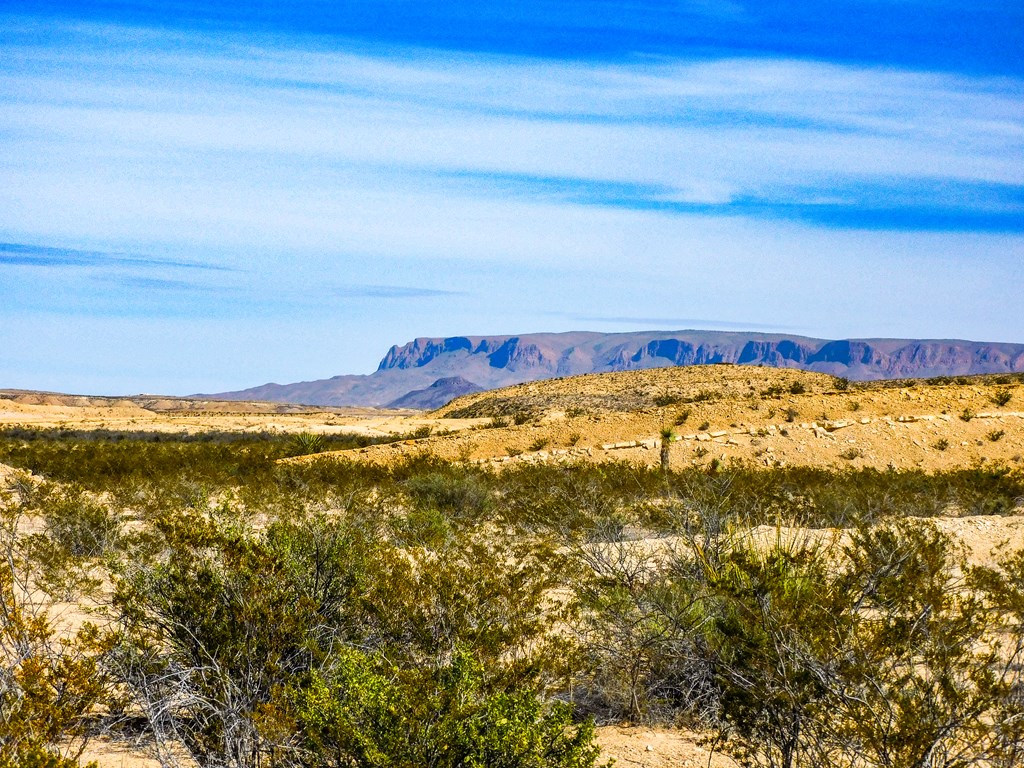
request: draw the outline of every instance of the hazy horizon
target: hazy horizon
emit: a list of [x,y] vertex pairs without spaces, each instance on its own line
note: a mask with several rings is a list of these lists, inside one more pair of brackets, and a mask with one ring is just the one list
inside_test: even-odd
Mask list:
[[213,392],[372,371],[389,347],[420,337],[570,331],[621,332],[684,327],[788,333],[819,338],[919,338],[1024,343],[1024,58],[1024,8],[911,0],[830,3],[632,2],[422,4],[400,0],[339,4],[319,0],[241,8],[221,0],[10,2],[0,12],[0,387],[106,394]]

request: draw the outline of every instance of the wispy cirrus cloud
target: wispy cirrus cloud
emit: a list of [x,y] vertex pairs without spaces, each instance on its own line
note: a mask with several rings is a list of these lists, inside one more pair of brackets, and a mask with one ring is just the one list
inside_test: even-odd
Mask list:
[[131,267],[193,270],[234,271],[233,268],[209,262],[175,260],[136,254],[103,252],[60,247],[18,243],[0,243],[0,266],[56,267],[61,268],[90,267]]
[[[294,210],[307,200],[309,211],[349,191],[390,190],[437,196],[460,192],[483,198],[508,194],[571,205],[609,205],[667,213],[794,219],[828,227],[1020,231],[1020,191],[1024,186],[1024,80],[919,72],[787,59],[656,60],[641,63],[565,62],[407,50],[384,54],[232,44],[196,36],[185,52],[141,42],[128,29],[91,28],[88,32],[108,44],[100,52],[67,29],[71,44],[59,48],[23,41],[12,46],[22,65],[0,72],[0,96],[20,107],[0,121],[9,147],[0,153],[16,179],[35,181],[34,197],[68,199],[91,220],[98,216],[89,206],[104,205],[106,219],[145,220],[149,231],[172,228],[172,219],[195,231],[211,219],[257,232],[305,224]],[[254,184],[279,215],[269,219],[248,203]],[[335,221],[332,233],[344,237],[352,222]],[[130,178],[97,169],[97,162],[107,169],[131,168]],[[78,68],[85,74],[69,81],[61,72]],[[33,203],[12,204],[38,216]]]

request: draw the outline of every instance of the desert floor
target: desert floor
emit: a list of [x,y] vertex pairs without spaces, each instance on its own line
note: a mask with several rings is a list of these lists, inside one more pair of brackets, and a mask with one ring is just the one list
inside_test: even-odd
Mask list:
[[[404,435],[429,426],[432,435],[336,453],[357,460],[388,462],[419,453],[499,468],[522,462],[560,462],[621,461],[656,464],[660,461],[661,430],[671,426],[670,463],[676,467],[734,461],[755,464],[938,470],[977,466],[1024,468],[1024,385],[991,377],[955,381],[839,386],[832,377],[795,371],[734,366],[707,366],[687,369],[660,369],[539,382],[464,397],[433,413],[383,411],[370,408],[320,408],[157,398],[110,399],[8,391],[0,394],[0,427],[91,429],[173,432],[233,431],[295,433],[356,433],[369,436]],[[720,754],[711,759],[696,734],[684,731],[608,725],[598,731],[603,753],[622,766],[735,766]],[[1001,548],[1024,548],[1024,498],[1015,515],[999,517],[947,517],[938,524],[963,543],[972,562],[987,563]],[[158,765],[139,744],[92,743],[84,756],[105,768],[147,768]],[[314,461],[319,455],[289,460]]]

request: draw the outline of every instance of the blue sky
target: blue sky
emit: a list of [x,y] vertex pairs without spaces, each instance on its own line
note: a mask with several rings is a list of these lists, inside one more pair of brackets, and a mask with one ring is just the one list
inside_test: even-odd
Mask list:
[[703,328],[771,330],[827,337],[948,337],[1024,342],[1024,4],[903,0],[822,3],[703,0],[671,2],[257,2],[5,2],[0,16],[0,386],[106,393],[216,391],[372,370],[389,345],[423,335]]

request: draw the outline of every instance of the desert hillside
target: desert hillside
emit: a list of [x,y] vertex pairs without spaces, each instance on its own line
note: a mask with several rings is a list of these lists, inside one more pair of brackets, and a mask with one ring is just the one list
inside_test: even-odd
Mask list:
[[512,463],[627,460],[648,464],[659,463],[660,434],[665,427],[673,429],[671,463],[676,467],[734,461],[750,462],[765,466],[789,465],[940,469],[994,463],[1018,465],[1024,460],[1024,390],[1018,377],[998,376],[915,381],[856,383],[810,372],[729,365],[714,365],[598,374],[528,383],[459,398],[416,422],[434,424],[435,434],[421,439],[361,448],[351,454],[365,459],[390,461],[407,455],[428,453],[446,459],[501,465]]

